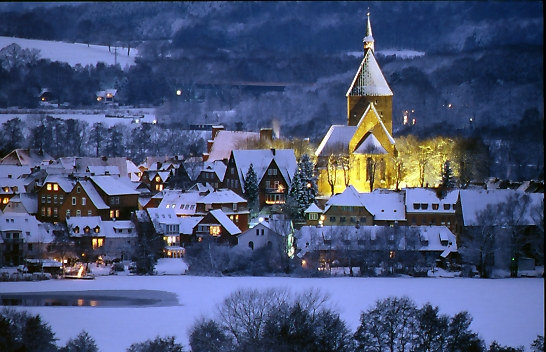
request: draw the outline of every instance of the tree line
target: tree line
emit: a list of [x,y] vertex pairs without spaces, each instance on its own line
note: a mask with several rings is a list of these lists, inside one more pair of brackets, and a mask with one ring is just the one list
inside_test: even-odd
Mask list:
[[[330,305],[328,296],[317,289],[294,294],[288,290],[271,288],[263,290],[251,289],[238,289],[223,300],[217,307],[213,318],[204,317],[197,320],[189,331],[190,351],[197,352],[266,351],[282,352],[286,351],[341,352],[363,351],[378,352],[412,351],[419,352],[524,352],[524,346],[513,347],[501,345],[494,340],[489,346],[470,327],[473,319],[468,312],[462,311],[452,316],[440,313],[439,307],[427,303],[420,307],[409,297],[389,297],[377,300],[373,306],[361,313],[359,326],[353,333],[342,318]],[[32,315],[27,312],[4,308],[0,313],[0,348],[6,352],[26,351],[47,352],[99,352],[95,340],[85,331],[68,341],[65,346],[57,347],[55,335],[50,326],[37,315]],[[184,345],[176,341],[176,336],[159,337],[132,344],[126,352],[182,352],[186,350]],[[531,352],[544,352],[544,337],[540,335],[530,345]]]
[[169,128],[164,125],[144,123],[127,125],[122,123],[111,126],[98,122],[91,125],[84,120],[54,118],[44,114],[36,121],[28,119],[24,121],[20,118],[14,118],[3,123],[0,132],[0,158],[16,148],[31,148],[48,154],[55,158],[71,156],[89,156],[126,157],[138,163],[148,156],[171,155],[200,156],[205,150],[206,144],[202,134],[196,131],[183,130],[179,128]]

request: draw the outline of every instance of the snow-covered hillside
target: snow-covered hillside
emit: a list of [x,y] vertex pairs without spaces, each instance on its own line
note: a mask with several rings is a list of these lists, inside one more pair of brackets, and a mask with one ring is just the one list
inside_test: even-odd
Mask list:
[[101,351],[122,352],[132,343],[161,336],[174,335],[179,342],[188,343],[188,331],[200,316],[212,317],[216,305],[237,288],[252,288],[263,289],[273,287],[286,288],[299,292],[316,288],[330,295],[330,302],[353,331],[358,327],[361,312],[370,308],[376,300],[392,296],[409,296],[419,305],[429,302],[440,307],[440,313],[453,315],[463,310],[469,311],[473,318],[471,329],[478,332],[488,345],[495,339],[503,345],[517,346],[523,344],[528,352],[530,343],[540,334],[544,333],[544,279],[499,279],[495,280],[452,278],[353,278],[349,277],[329,278],[247,277],[201,277],[177,276],[104,276],[91,280],[52,280],[37,282],[1,282],[0,292],[76,291],[93,290],[158,290],[176,293],[180,304],[176,306],[129,308],[71,307],[17,307],[40,315],[52,328],[61,345],[84,329],[95,339]]
[[54,61],[65,62],[74,67],[76,64],[87,65],[96,65],[99,61],[109,65],[113,65],[117,62],[123,67],[134,65],[134,60],[138,53],[136,49],[131,48],[129,57],[127,54],[127,48],[118,47],[117,49],[112,46],[110,52],[107,46],[94,45],[90,45],[79,43],[70,43],[51,41],[26,39],[0,36],[0,49],[14,43],[25,49],[36,49],[40,50],[40,58],[45,58]]

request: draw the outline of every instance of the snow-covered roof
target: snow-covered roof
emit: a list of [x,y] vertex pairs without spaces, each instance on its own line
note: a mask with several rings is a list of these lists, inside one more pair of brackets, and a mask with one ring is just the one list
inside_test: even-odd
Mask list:
[[174,209],[176,216],[191,216],[195,214],[197,202],[202,198],[201,192],[192,191],[184,192],[176,190],[168,190],[164,191],[162,200],[157,208]]
[[219,204],[240,203],[245,203],[248,201],[229,189],[219,189],[215,191],[210,193],[209,193],[198,200],[198,203],[209,204]]
[[[435,190],[423,188],[408,188],[405,190],[406,194],[406,201],[405,199],[406,211],[409,213],[445,213],[454,214],[459,195],[459,190],[453,190],[448,192],[444,198],[440,199]],[[425,209],[420,205],[417,209],[413,204],[427,204],[426,209]],[[437,209],[433,209],[437,206]]]
[[316,156],[326,155],[332,152],[336,152],[343,151],[347,152],[349,143],[351,139],[357,130],[357,126],[332,125],[319,145],[315,153]]
[[241,233],[241,231],[229,218],[221,209],[210,210],[209,214],[211,214],[227,232],[231,235],[237,235]]
[[65,192],[67,193],[71,192],[74,186],[74,182],[65,177],[58,175],[54,175],[52,176],[47,176],[43,183],[44,186],[49,183],[54,184],[58,184],[61,189]]
[[354,154],[387,154],[387,151],[383,147],[379,141],[373,134],[374,133],[369,133],[365,138],[361,144],[355,149]]
[[393,94],[376,60],[373,50],[366,50],[366,51],[359,68],[345,96],[392,96]]
[[34,216],[24,213],[0,213],[0,232],[5,232],[14,231],[21,232],[21,237],[25,243],[51,243],[54,237],[52,231],[50,231],[50,225],[39,221]]
[[357,250],[374,249],[374,246],[386,246],[385,241],[392,239],[395,243],[389,243],[389,248],[394,248],[400,250],[405,250],[430,251],[443,252],[449,248],[449,252],[457,252],[456,237],[446,226],[413,226],[409,227],[405,226],[396,227],[370,226],[362,226],[358,228],[354,226],[326,226],[322,227],[310,226],[303,226],[296,234],[297,248],[302,249],[298,256],[302,257],[309,252],[320,250],[327,250],[346,249]]
[[84,191],[88,196],[91,203],[98,209],[109,209],[109,207],[104,201],[90,181],[81,181],[79,182]]
[[346,206],[361,207],[365,207],[365,206],[360,198],[359,192],[355,189],[353,185],[348,185],[342,193],[336,194],[329,199],[326,203],[324,212],[326,212],[330,207],[335,206]]
[[[96,237],[115,238],[132,238],[137,236],[135,226],[131,220],[124,220],[104,221],[98,216],[86,216],[84,217],[71,217],[66,220],[70,236],[75,237],[81,237],[85,235],[85,227],[90,227],[89,235]],[[78,228],[79,232],[73,232],[76,227]]]
[[[514,215],[507,214],[514,217],[519,225],[535,225],[539,219],[538,213],[541,212],[541,204],[544,200],[544,193],[528,193],[515,190],[507,189],[481,190],[477,189],[466,189],[460,191],[460,199],[464,226],[479,226],[478,216],[481,212],[486,210],[488,206],[500,206],[505,210],[514,212]],[[501,225],[505,219],[500,218],[500,217],[493,219],[493,225]],[[526,205],[522,203],[524,197],[528,197],[529,203]],[[515,200],[519,204],[512,204]],[[507,203],[506,207],[502,203]]]
[[324,211],[318,207],[315,203],[313,203],[303,212],[306,213],[321,213]]
[[[236,165],[238,169],[239,179],[244,180],[251,164],[252,164],[259,184],[273,160],[275,162],[287,184],[290,186],[293,177],[297,168],[297,161],[293,149],[257,149],[255,150],[233,150],[232,154]],[[242,188],[244,193],[244,184],[241,184]]]
[[139,193],[122,182],[120,182],[119,178],[112,176],[92,176],[90,179],[102,190],[109,196],[122,195],[138,195]]
[[189,235],[193,234],[193,230],[198,223],[204,218],[200,216],[198,217],[185,217],[179,218],[179,230],[180,234]]
[[4,165],[8,164],[11,165],[15,165],[32,167],[40,165],[42,161],[47,160],[49,161],[54,159],[47,153],[40,153],[36,150],[32,149],[15,149],[7,155],[4,158],[0,159],[0,164]]
[[377,190],[371,193],[360,193],[360,199],[370,213],[374,216],[374,220],[383,221],[405,221],[406,219],[405,213],[404,196],[402,192],[381,192]]
[[209,161],[229,159],[231,151],[238,149],[243,149],[248,147],[250,142],[252,143],[258,140],[260,136],[258,132],[229,131],[221,130],[217,132],[215,137],[207,160]]
[[215,161],[210,161],[204,162],[203,172],[204,171],[209,172],[213,172],[216,174],[220,181],[223,181],[225,174],[227,166],[222,160],[213,160]]
[[88,168],[89,173],[91,173],[91,175],[97,175],[95,176],[104,175],[114,175],[121,176],[120,171],[118,167],[116,166],[109,166],[111,165],[103,166],[97,166],[89,165]]
[[23,175],[27,175],[31,173],[31,167],[27,165],[21,165],[23,166],[16,165],[4,164],[0,164],[0,178],[5,179],[17,179]]

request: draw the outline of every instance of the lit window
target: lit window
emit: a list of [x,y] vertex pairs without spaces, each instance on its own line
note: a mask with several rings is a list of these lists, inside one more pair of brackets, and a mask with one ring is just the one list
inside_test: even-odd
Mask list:
[[51,207],[48,207],[47,210],[47,216],[50,217],[51,217],[52,211],[51,212]]
[[98,226],[97,226],[94,228],[94,232],[97,233],[101,232],[100,231],[100,227]]
[[156,182],[160,182],[160,177],[158,176],[156,176],[155,179]]
[[93,249],[96,249],[103,246],[103,243],[104,239],[100,238],[94,238],[93,237],[92,242]]
[[432,204],[432,209],[434,210],[438,210],[439,206],[439,204],[435,203]]
[[47,190],[50,191],[52,190],[52,184],[49,184],[48,182],[47,186]]
[[394,259],[396,255],[395,253],[396,252],[392,250],[390,251],[389,252],[389,257],[390,259]]
[[5,204],[7,204],[9,200],[10,199],[6,197],[5,199],[4,197],[2,203]]
[[56,191],[60,190],[59,189],[58,184],[54,184],[53,186],[53,190]]
[[210,235],[215,236],[220,236],[221,232],[221,230],[220,226],[216,225],[212,225],[214,226],[210,226],[209,231]]

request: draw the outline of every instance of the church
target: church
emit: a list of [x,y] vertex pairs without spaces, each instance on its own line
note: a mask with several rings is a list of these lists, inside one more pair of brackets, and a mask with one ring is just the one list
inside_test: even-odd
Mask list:
[[324,195],[331,195],[342,192],[348,185],[352,185],[360,192],[369,192],[376,188],[391,188],[395,181],[395,165],[397,154],[394,138],[392,136],[392,102],[393,94],[380,68],[375,56],[375,50],[369,11],[367,17],[366,33],[363,39],[363,58],[346,94],[347,102],[347,125],[332,125],[319,145],[315,153],[317,160],[316,167],[319,192]]

